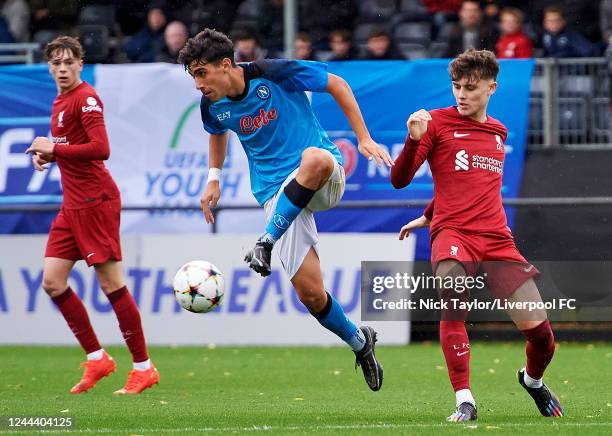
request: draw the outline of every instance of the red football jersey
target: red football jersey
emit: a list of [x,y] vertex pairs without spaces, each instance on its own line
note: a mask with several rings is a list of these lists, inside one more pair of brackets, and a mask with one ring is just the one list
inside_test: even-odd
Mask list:
[[517,33],[505,35],[499,38],[496,44],[497,57],[500,59],[505,58],[528,58],[532,57],[533,51],[533,45],[530,39],[522,32],[517,32]]
[[501,193],[504,155],[504,142],[507,136],[507,130],[503,124],[488,115],[486,122],[481,123],[460,115],[455,107],[430,111],[433,120],[428,123],[428,130],[420,141],[414,141],[408,136],[404,147],[391,170],[391,181],[397,189],[408,185],[423,162],[428,159],[434,182],[434,211],[430,229],[432,240],[439,231],[445,228],[451,228],[467,233],[490,233],[511,237],[502,203]]
[[55,144],[53,152],[61,173],[61,177],[64,194],[63,207],[71,209],[78,209],[94,206],[107,199],[119,198],[119,191],[114,181],[102,161],[109,158],[110,150],[104,122],[102,102],[93,87],[83,81],[79,86],[67,93],[58,95],[54,101],[51,118],[51,128],[52,140]]

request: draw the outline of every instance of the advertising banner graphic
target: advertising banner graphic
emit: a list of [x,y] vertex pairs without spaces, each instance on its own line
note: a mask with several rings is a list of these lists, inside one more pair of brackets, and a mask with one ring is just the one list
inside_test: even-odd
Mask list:
[[[152,344],[282,345],[341,345],[340,340],[321,326],[300,302],[277,257],[273,255],[273,273],[264,279],[248,268],[242,257],[258,235],[235,236],[231,235],[127,235],[122,238],[124,258],[123,263],[127,285],[139,306],[147,340]],[[0,344],[77,344],[64,320],[42,288],[42,262],[46,236],[0,236],[1,255],[0,260]],[[399,241],[389,235],[323,234],[320,241],[320,255],[326,289],[337,299],[351,319],[360,324],[360,305],[361,261],[414,259],[415,240]],[[224,300],[217,311],[204,314],[197,314],[185,311],[175,301],[172,285],[174,275],[181,266],[191,260],[206,260],[216,265],[224,274],[226,286]],[[78,262],[69,279],[70,286],[83,300],[99,338],[103,344],[118,344],[123,342],[112,307],[97,282],[93,268],[88,268],[84,262]],[[375,323],[381,343],[404,344],[409,341],[409,322]]]
[[[106,164],[120,187],[124,206],[197,206],[207,178],[208,158],[208,136],[202,127],[199,110],[200,94],[181,66],[164,64],[134,65],[96,65],[85,68],[83,78],[95,86],[105,106],[105,117],[111,143],[111,157]],[[447,71],[448,59],[409,61],[362,61],[330,63],[330,71],[345,78],[352,87],[373,138],[388,148],[393,158],[402,150],[406,133],[406,120],[411,113],[421,108],[430,109],[453,105],[452,87]],[[55,93],[54,86],[45,66],[1,67],[0,112],[0,203],[5,204],[36,203],[56,203],[60,200],[61,188],[56,167],[37,175],[24,152],[33,137],[48,134],[48,120]],[[389,182],[389,170],[363,158],[357,151],[357,142],[344,115],[327,93],[312,93],[312,104],[318,119],[343,153],[347,185],[343,201],[366,200],[431,199],[433,194],[433,181],[426,162],[407,189],[396,191]],[[505,146],[506,154],[503,177],[503,195],[512,198],[518,195],[524,157],[528,109],[528,99],[533,63],[529,60],[502,61],[497,90],[490,103],[489,113],[507,126],[509,133]],[[335,210],[317,214],[318,228],[324,232],[395,232],[407,221],[421,214],[422,208],[390,209],[359,210]],[[199,210],[124,213],[122,228],[124,232],[159,233],[210,232]],[[251,194],[246,157],[236,137],[232,134],[223,173],[221,205],[257,205]],[[259,232],[263,225],[262,212],[222,212],[218,225],[221,232]],[[0,233],[26,233],[47,232],[51,217],[38,214],[34,220],[23,214],[5,214],[0,227]],[[416,258],[427,259],[429,251],[428,236],[420,231]],[[509,220],[512,225],[513,213],[509,210]]]

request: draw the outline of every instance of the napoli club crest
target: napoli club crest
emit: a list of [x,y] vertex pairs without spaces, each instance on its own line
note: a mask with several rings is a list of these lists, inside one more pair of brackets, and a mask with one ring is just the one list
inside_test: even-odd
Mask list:
[[265,85],[261,85],[257,87],[256,92],[257,95],[260,99],[265,100],[269,99],[271,94],[269,88]]
[[339,138],[333,141],[338,148],[342,156],[343,160],[343,165],[347,180],[353,174],[357,167],[358,161],[358,155],[356,146],[348,139],[344,138]]

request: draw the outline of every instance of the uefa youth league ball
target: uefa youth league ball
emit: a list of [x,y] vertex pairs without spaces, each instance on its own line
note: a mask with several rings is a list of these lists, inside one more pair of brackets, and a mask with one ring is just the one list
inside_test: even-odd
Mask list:
[[205,261],[191,261],[182,266],[177,272],[174,278],[173,283],[175,298],[182,307],[187,310],[196,313],[205,313],[211,311],[220,304],[224,296],[225,288],[225,284],[223,276],[219,269],[214,265]]

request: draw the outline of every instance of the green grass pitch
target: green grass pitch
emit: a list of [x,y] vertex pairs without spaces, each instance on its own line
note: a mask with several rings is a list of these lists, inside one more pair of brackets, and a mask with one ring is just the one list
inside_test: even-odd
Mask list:
[[[79,362],[84,358],[77,347],[0,347],[0,416],[71,416],[75,421],[74,433],[135,435],[166,434],[331,434],[335,435],[458,434],[612,434],[612,344],[560,344],[545,380],[560,397],[566,409],[566,418],[554,419],[540,417],[531,399],[516,382],[515,371],[524,363],[524,346],[520,343],[475,343],[472,349],[471,371],[472,388],[478,403],[479,421],[467,424],[446,423],[445,418],[453,409],[454,401],[439,345],[426,343],[400,347],[378,346],[378,357],[384,366],[385,376],[382,391],[369,392],[360,372],[355,372],[353,354],[346,348],[264,347],[151,347],[150,353],[161,374],[159,386],[134,397],[114,397],[111,392],[121,387],[131,366],[128,352],[122,347],[108,347],[118,364],[118,372],[103,380],[90,393],[75,396],[67,392],[80,376]],[[4,426],[0,434],[33,434],[32,430],[11,432]]]

